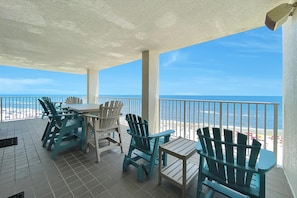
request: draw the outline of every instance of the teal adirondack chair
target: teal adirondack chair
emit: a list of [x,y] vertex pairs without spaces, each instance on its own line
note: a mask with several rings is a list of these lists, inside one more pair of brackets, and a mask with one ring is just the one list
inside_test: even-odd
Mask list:
[[[128,134],[131,135],[131,140],[129,149],[128,153],[125,157],[123,163],[123,171],[127,171],[129,164],[137,168],[137,182],[143,182],[144,172],[148,178],[152,177],[155,165],[158,165],[159,161],[158,156],[158,151],[159,145],[168,142],[172,133],[174,133],[174,130],[169,130],[156,134],[150,134],[148,128],[148,122],[140,117],[133,114],[127,114],[126,117],[129,127],[127,131]],[[163,165],[167,165],[167,158],[165,153],[162,157]]]
[[53,122],[52,116],[46,104],[45,103],[42,99],[38,99],[38,100],[40,104],[44,110],[43,112],[42,118],[42,120],[45,114],[48,118],[48,121],[42,137],[41,140],[43,141],[48,130],[50,130],[50,129],[52,126],[53,125],[52,120]]
[[212,133],[210,132],[208,126],[202,129],[200,128],[196,131],[199,138],[197,145],[197,150],[200,155],[200,160],[197,187],[197,197],[202,197],[202,186],[203,184],[211,188],[207,196],[211,196],[214,190],[231,197],[236,197],[245,196],[265,198],[265,173],[274,167],[276,163],[275,156],[273,152],[261,149],[261,143],[254,139],[253,138],[252,145],[247,145],[247,136],[241,133],[237,133],[237,141],[232,140],[234,135],[232,131],[225,129],[222,135],[219,128],[213,128]]
[[51,98],[46,96],[43,96],[42,99],[43,101],[47,101],[51,102]]
[[44,116],[48,116],[50,113],[43,100],[39,99],[38,100],[43,109],[42,114],[42,118],[43,120]]
[[51,101],[51,98],[46,96],[43,96],[42,99],[44,102],[48,101],[54,104],[55,109],[57,109],[59,111],[63,111],[62,107],[61,106],[62,102],[55,102],[55,103]]
[[86,143],[85,136],[86,138],[85,131],[85,122],[82,116],[77,113],[68,111],[69,112],[58,113],[53,104],[49,101],[45,100],[45,102],[49,108],[52,115],[52,121],[50,126],[46,132],[44,136],[43,144],[44,148],[48,142],[47,150],[51,150],[53,146],[52,156],[52,160],[56,158],[59,152],[72,148],[76,147],[80,147],[84,152]]
[[45,130],[41,139],[43,142],[43,147],[45,146],[49,139],[51,134],[52,134],[53,127],[55,126],[55,119],[53,119],[53,115],[51,111],[51,107],[52,108],[54,109],[54,113],[57,114],[68,112],[66,111],[56,110],[57,107],[52,103],[50,98],[48,97],[42,97],[42,99],[38,99],[38,100],[43,108],[44,108],[46,112],[47,110],[48,122],[46,126]]

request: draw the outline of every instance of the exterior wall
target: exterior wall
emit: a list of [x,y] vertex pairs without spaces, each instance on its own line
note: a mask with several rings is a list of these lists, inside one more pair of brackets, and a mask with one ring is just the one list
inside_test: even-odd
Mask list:
[[289,18],[283,26],[283,113],[284,119],[283,123],[284,133],[284,160],[283,167],[290,186],[295,198],[297,195],[297,13],[295,10],[295,15]]

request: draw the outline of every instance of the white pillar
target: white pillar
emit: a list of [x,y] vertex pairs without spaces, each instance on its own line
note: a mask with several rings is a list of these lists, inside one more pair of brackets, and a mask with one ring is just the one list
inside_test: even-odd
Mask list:
[[142,118],[147,120],[149,123],[149,127],[150,133],[158,133],[159,131],[159,53],[150,51],[145,51],[143,52],[142,53]]
[[295,198],[297,195],[297,120],[296,122],[297,114],[297,12],[295,11],[294,15],[288,18],[287,22],[283,26],[283,122],[284,140],[283,144],[284,154],[284,159],[283,164],[285,175],[286,175]]
[[97,99],[98,95],[98,78],[99,80],[98,70],[88,69],[87,72],[87,103],[98,103]]

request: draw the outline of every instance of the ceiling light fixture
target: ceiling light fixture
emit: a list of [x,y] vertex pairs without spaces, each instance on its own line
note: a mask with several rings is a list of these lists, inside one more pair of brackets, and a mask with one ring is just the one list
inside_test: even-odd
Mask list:
[[296,2],[292,4],[286,3],[284,3],[274,8],[268,12],[267,12],[265,21],[265,25],[270,29],[273,31],[277,29],[279,27],[286,21],[289,16],[292,16],[294,11],[297,6],[297,2]]

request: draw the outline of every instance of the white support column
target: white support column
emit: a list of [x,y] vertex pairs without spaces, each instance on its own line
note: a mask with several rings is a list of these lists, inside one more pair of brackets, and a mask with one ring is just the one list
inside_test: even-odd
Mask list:
[[283,129],[284,133],[283,152],[283,158],[284,156],[283,165],[284,171],[286,175],[294,196],[296,198],[297,194],[297,143],[296,145],[297,135],[296,131],[297,125],[296,119],[297,115],[297,54],[297,12],[295,11],[293,16],[288,18],[288,20],[284,23],[283,28],[283,93]]
[[143,51],[142,54],[142,118],[148,120],[149,122],[149,127],[150,133],[155,133],[159,132],[159,53],[150,51]]
[[99,79],[98,70],[87,69],[87,103],[98,103],[97,99],[98,95],[98,81]]

